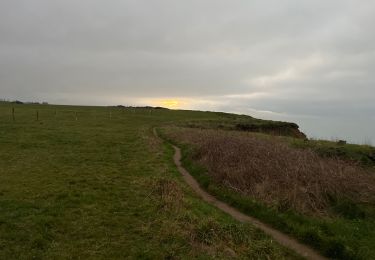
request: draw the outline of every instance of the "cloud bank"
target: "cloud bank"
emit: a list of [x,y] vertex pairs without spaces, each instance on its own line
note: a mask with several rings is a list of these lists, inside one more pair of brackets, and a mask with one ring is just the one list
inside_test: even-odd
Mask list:
[[370,0],[294,1],[196,0],[189,1],[159,0],[148,1],[140,0],[86,0],[78,1],[16,0],[18,1],[0,1],[0,96],[4,98],[30,100],[46,100],[52,103],[109,105],[114,104],[142,104],[159,100],[179,99],[182,108],[231,111],[251,114],[259,117],[297,121],[309,135],[347,138],[357,142],[366,139],[375,140],[375,108],[375,35],[372,28],[375,23],[375,2]]

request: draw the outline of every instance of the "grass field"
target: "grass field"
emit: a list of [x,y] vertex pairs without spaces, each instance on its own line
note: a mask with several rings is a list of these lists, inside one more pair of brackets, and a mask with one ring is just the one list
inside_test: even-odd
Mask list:
[[[321,145],[316,141],[269,136],[245,132],[216,130],[203,124],[202,128],[168,127],[160,129],[162,136],[183,149],[183,164],[189,170],[205,189],[220,199],[248,214],[256,217],[314,247],[326,256],[337,259],[375,259],[375,173],[366,159],[374,147],[354,145],[339,145],[333,142],[325,142]],[[327,154],[321,152],[332,148],[336,147],[349,152],[340,154]],[[318,145],[320,150],[315,149]]]
[[[17,105],[0,102],[0,259],[104,259],[137,258],[146,259],[207,258],[294,259],[300,258],[281,246],[250,225],[238,223],[228,216],[200,200],[183,181],[172,162],[172,149],[152,136],[152,127],[189,120],[222,120],[223,114],[201,112],[99,107],[85,107],[38,105]],[[12,107],[16,113],[13,122]]]

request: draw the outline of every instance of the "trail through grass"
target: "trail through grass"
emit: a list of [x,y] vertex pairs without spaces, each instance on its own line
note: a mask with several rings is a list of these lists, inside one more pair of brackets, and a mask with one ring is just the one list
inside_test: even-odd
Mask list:
[[[335,176],[336,171],[326,177],[326,172],[318,171],[317,164],[327,170],[326,160],[330,161],[333,159],[318,158],[310,152],[306,154],[307,158],[311,155],[316,161],[302,165],[298,165],[298,155],[305,152],[296,150],[292,151],[284,144],[278,149],[279,138],[271,141],[272,137],[263,137],[256,135],[258,139],[254,139],[253,134],[249,135],[238,132],[226,132],[210,130],[200,130],[185,128],[168,127],[160,130],[166,139],[182,148],[183,152],[183,164],[189,171],[208,192],[238,209],[267,223],[284,232],[292,235],[303,242],[313,246],[328,257],[339,259],[372,259],[375,255],[374,247],[375,241],[375,208],[373,203],[374,189],[374,177],[367,167],[348,172]],[[294,187],[298,178],[303,181],[297,185],[301,192],[305,192],[303,185],[310,186],[316,179],[323,178],[318,187],[325,192],[330,191],[329,184],[349,185],[344,189],[335,190],[338,199],[330,202],[331,204],[321,208],[323,215],[306,212],[298,204],[305,201],[297,201],[294,197],[282,199],[283,194],[288,195],[288,187]],[[366,198],[372,198],[368,201],[361,201],[358,196],[349,193],[350,189],[358,188],[361,182],[366,189],[355,191],[358,193],[363,192]],[[292,173],[284,162],[294,160],[293,167],[298,167],[298,175]],[[263,185],[268,186],[264,191],[265,196],[256,196],[256,189]],[[344,169],[347,165],[339,160],[338,169]],[[271,200],[271,196],[274,190],[278,191]],[[319,197],[311,191],[308,195]],[[283,175],[290,175],[294,178],[288,180],[288,176]],[[282,190],[282,184],[286,185],[286,189]],[[277,186],[270,187],[276,182]],[[353,198],[353,201],[344,198]],[[248,142],[247,148],[243,146]],[[314,167],[314,172],[309,168]],[[283,155],[278,151],[284,151]],[[264,194],[258,191],[259,195]]]
[[36,105],[15,105],[15,122],[12,118],[12,105],[3,102],[0,106],[0,259],[28,259],[32,258],[47,259],[68,259],[73,258],[94,259],[141,258],[151,259],[174,258],[223,258],[292,259],[299,258],[295,254],[281,247],[251,225],[241,224],[197,198],[182,180],[171,160],[172,150],[154,139],[151,130],[153,126],[190,119],[220,119],[220,114],[199,112],[138,109],[124,109],[97,107],[80,107]]

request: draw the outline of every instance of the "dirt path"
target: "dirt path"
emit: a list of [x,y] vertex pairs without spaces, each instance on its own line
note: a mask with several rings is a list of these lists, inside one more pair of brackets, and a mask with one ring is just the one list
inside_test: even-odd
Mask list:
[[[291,249],[300,255],[308,259],[327,259],[316,252],[316,251],[309,247],[300,243],[296,240],[265,224],[254,218],[244,214],[227,204],[217,199],[202,189],[198,183],[182,165],[181,162],[181,150],[177,147],[173,145],[175,151],[174,158],[173,158],[179,172],[182,174],[184,179],[195,192],[205,201],[216,206],[218,208],[230,215],[237,220],[241,222],[249,222],[269,235],[276,241],[280,244],[286,247]],[[159,138],[155,129],[154,130],[155,136]]]

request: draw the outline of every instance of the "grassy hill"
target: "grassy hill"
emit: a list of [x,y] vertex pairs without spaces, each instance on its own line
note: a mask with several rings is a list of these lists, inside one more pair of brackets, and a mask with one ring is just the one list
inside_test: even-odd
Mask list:
[[[125,108],[34,105],[19,105],[1,102],[0,107],[0,259],[71,259],[86,259],[141,258],[149,259],[178,258],[227,258],[232,257],[270,259],[293,259],[298,257],[286,249],[281,247],[250,225],[238,223],[225,214],[200,200],[183,181],[171,160],[172,150],[156,139],[152,133],[152,128],[172,122],[180,122],[188,120],[214,120],[223,118],[221,114],[200,112]],[[15,112],[15,122],[12,117],[12,107]]]
[[[287,200],[279,201],[280,196],[263,198],[258,193],[242,192],[243,186],[226,186],[225,183],[235,183],[240,175],[234,175],[233,182],[226,182],[224,173],[219,179],[210,174],[211,165],[202,155],[205,147],[201,140],[211,141],[217,149],[230,150],[233,157],[229,162],[218,158],[216,153],[206,153],[231,173],[249,166],[249,162],[243,165],[236,158],[242,158],[244,150],[255,145],[259,158],[270,159],[267,149],[281,148],[285,151],[275,165],[269,164],[272,170],[278,169],[276,182],[284,182],[287,191],[292,182],[283,175],[281,164],[294,154],[312,153],[316,161],[337,160],[358,167],[359,171],[373,172],[374,162],[374,147],[308,140],[295,124],[260,120],[247,116],[221,113],[144,108],[58,106],[33,104],[25,105],[2,102],[0,106],[0,259],[59,258],[158,258],[217,258],[288,259],[300,258],[292,252],[278,245],[260,231],[248,224],[241,224],[198,198],[184,182],[173,164],[171,147],[153,136],[152,130],[155,126],[166,139],[183,147],[185,165],[194,175],[204,188],[219,198],[315,247],[323,253],[336,258],[355,259],[375,257],[373,245],[375,240],[374,205],[372,201],[365,203],[334,198],[328,203],[322,198],[323,214],[318,214],[310,202],[308,210],[303,210],[303,199],[295,200],[298,205]],[[310,180],[314,179],[315,171],[310,171]],[[368,194],[372,195],[372,183]]]

